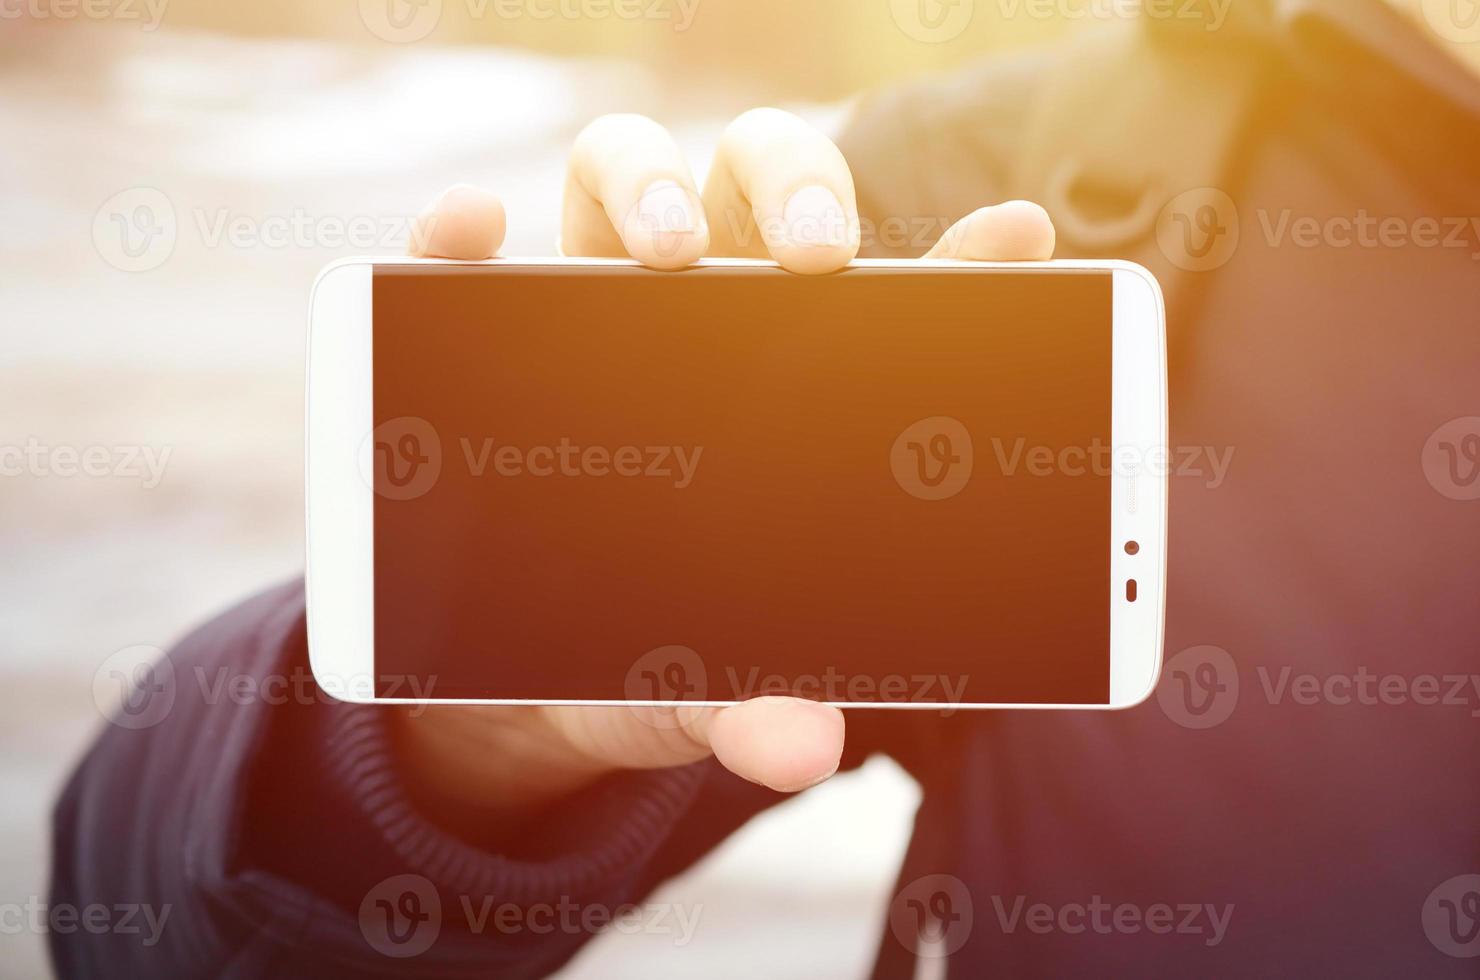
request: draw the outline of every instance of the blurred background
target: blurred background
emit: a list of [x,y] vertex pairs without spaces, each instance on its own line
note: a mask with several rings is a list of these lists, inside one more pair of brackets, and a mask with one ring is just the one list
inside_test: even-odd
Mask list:
[[[95,675],[110,655],[140,645],[166,648],[188,628],[255,591],[299,574],[303,561],[303,351],[308,290],[317,270],[340,255],[401,252],[410,219],[447,184],[468,180],[498,191],[511,212],[505,254],[553,254],[565,149],[584,122],[607,111],[645,112],[670,126],[703,177],[714,140],[731,117],[754,104],[780,104],[835,132],[858,92],[1008,48],[1047,41],[1086,22],[1089,4],[961,0],[94,0],[4,0],[0,5],[0,456],[0,732],[0,907],[45,901],[50,802],[113,703]],[[893,764],[879,760],[765,815],[658,897],[703,906],[696,938],[679,950],[666,935],[603,935],[563,975],[570,977],[731,976],[743,949],[747,975],[865,977],[919,795]],[[43,934],[7,928],[0,935],[0,977],[47,977]],[[1135,5],[1100,3],[1101,17]]]

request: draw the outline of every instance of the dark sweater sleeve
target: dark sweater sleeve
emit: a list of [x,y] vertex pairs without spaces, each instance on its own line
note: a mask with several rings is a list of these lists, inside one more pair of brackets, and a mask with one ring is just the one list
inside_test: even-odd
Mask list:
[[[498,852],[455,836],[415,805],[399,777],[382,708],[333,702],[314,686],[304,650],[302,583],[292,583],[245,603],[187,637],[146,678],[149,700],[135,699],[136,713],[108,723],[72,776],[54,811],[52,904],[135,908],[134,929],[52,931],[50,946],[59,975],[70,977],[158,977],[545,976],[664,876],[700,856],[751,814],[780,798],[737,781],[710,764],[613,776],[563,802]],[[695,929],[698,910],[669,910],[648,928]],[[699,819],[685,819],[703,796]]]

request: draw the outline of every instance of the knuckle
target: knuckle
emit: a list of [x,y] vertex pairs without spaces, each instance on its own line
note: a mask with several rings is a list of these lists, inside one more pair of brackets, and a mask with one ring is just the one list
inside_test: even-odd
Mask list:
[[1052,222],[1047,210],[1035,202],[1017,199],[1004,202],[999,207],[1004,213],[1016,215],[1023,220],[1051,227]]
[[737,164],[732,171],[742,182],[758,186],[759,190],[781,193],[799,183],[820,182],[832,185],[851,205],[852,176],[844,155],[829,137],[810,123],[790,112],[772,107],[761,107],[748,110],[735,118],[723,132],[716,157]]
[[731,123],[732,128],[761,127],[779,128],[788,127],[803,127],[807,125],[802,119],[789,111],[769,106],[754,107],[739,114]]
[[578,133],[574,141],[575,156],[629,143],[635,140],[668,140],[667,130],[656,121],[644,115],[633,113],[612,113],[600,116],[592,120]]
[[721,141],[721,147],[772,143],[780,141],[801,142],[822,136],[817,130],[793,113],[773,107],[756,107],[748,110],[735,117],[727,127]]

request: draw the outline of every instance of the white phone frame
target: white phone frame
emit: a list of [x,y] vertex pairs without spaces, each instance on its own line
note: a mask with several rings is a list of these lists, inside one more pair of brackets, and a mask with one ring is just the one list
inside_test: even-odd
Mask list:
[[[332,263],[319,274],[311,293],[306,378],[306,581],[308,647],[313,674],[327,694],[356,703],[424,703],[419,697],[374,697],[373,536],[374,491],[365,478],[372,420],[372,280],[375,266],[438,265],[477,266],[511,270],[559,267],[600,271],[639,265],[635,261],[615,259],[527,258],[463,262],[402,258],[349,258]],[[1113,274],[1113,378],[1111,507],[1110,694],[1109,704],[950,704],[951,709],[1118,710],[1142,703],[1155,688],[1163,657],[1166,580],[1169,459],[1165,312],[1161,290],[1149,270],[1130,262],[1066,260],[1028,263],[983,263],[946,260],[856,260],[845,270],[919,272],[932,270],[1007,271],[1017,274],[1049,274],[1088,270]],[[435,703],[655,706],[672,702],[434,698]],[[941,710],[941,703],[832,702],[840,707]],[[705,259],[695,265],[700,268],[777,267],[767,260]],[[1136,601],[1127,600],[1126,582],[1137,580]],[[684,702],[722,707],[731,701]],[[1140,545],[1135,556],[1126,551],[1130,540]]]

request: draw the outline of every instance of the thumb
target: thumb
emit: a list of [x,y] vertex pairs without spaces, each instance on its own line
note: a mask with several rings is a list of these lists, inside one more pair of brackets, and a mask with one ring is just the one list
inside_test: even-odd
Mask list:
[[483,260],[496,254],[505,237],[506,219],[504,208],[499,198],[487,190],[467,185],[456,185],[443,192],[414,222],[407,252],[416,257],[436,257],[466,260]]
[[796,792],[821,782],[837,772],[845,739],[844,713],[834,707],[807,700],[787,697],[761,697],[713,711],[700,718],[695,737],[705,741],[720,763],[740,777],[782,792]]
[[1055,228],[1047,212],[1039,205],[1023,201],[1010,201],[994,206],[981,208],[956,222],[927,253],[926,258],[983,261],[1042,261],[1053,258],[1056,239]]
[[844,743],[845,724],[841,710],[813,701],[788,697],[762,697],[719,708],[677,704],[669,706],[548,707],[541,710],[564,742],[589,761],[601,767],[637,769],[663,768],[692,763],[713,754],[723,766],[745,779],[782,792],[796,792],[823,781],[837,771]]

